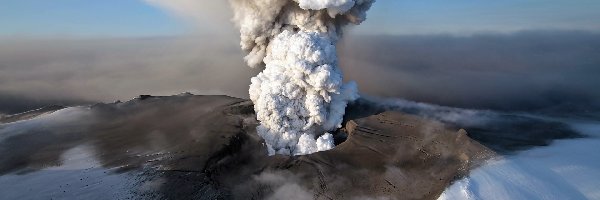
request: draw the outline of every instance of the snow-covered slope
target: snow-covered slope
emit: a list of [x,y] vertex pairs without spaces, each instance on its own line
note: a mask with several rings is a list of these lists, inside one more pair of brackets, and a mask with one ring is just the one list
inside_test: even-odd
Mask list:
[[510,156],[491,161],[485,166],[475,170],[466,178],[456,182],[444,192],[440,199],[488,199],[492,200],[519,199],[600,199],[600,158],[597,154],[600,149],[600,122],[594,122],[570,121],[571,126],[582,134],[590,136],[586,138],[556,141],[549,146],[535,148]]

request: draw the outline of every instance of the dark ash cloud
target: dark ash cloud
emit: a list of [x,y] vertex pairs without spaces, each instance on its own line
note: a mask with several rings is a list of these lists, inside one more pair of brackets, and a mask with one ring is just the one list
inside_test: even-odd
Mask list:
[[600,78],[600,34],[583,32],[530,31],[511,34],[489,34],[459,37],[443,35],[421,36],[350,36],[342,42],[340,61],[348,80],[357,80],[361,91],[371,95],[406,98],[412,100],[459,107],[493,109],[515,110],[534,109],[568,103],[581,104],[600,102]]

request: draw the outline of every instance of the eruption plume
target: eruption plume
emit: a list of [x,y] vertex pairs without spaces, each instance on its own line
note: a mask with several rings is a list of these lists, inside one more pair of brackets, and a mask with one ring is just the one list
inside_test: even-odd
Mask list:
[[247,52],[245,60],[250,67],[264,67],[263,71],[251,80],[250,99],[254,102],[257,119],[262,123],[257,129],[259,135],[264,138],[270,154],[300,155],[333,149],[333,136],[326,132],[340,128],[347,103],[358,98],[357,87],[354,82],[344,83],[341,71],[338,67],[336,44],[342,34],[342,27],[348,24],[358,24],[366,19],[366,12],[375,0],[230,0],[234,13],[234,20],[240,28],[242,49]]

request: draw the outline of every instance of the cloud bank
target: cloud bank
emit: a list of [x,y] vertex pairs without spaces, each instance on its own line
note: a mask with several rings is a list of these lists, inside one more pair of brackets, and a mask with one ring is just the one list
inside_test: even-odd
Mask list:
[[588,32],[566,31],[531,31],[512,34],[488,34],[463,37],[441,35],[391,36],[363,36],[351,35],[343,41],[340,47],[340,64],[348,79],[357,81],[360,91],[371,95],[389,97],[400,97],[412,100],[450,106],[484,109],[521,110],[537,109],[562,104],[592,104],[600,101],[600,90],[596,89],[600,82],[600,56],[600,34]]
[[[600,34],[587,32],[534,31],[513,34],[495,35],[491,34],[468,37],[453,37],[440,35],[400,36],[362,36],[349,33],[338,47],[340,66],[348,80],[355,80],[358,84],[360,92],[374,96],[397,97],[442,105],[472,108],[518,110],[538,109],[560,104],[582,105],[600,101],[599,81],[600,67]],[[235,37],[213,37],[75,40],[71,39],[42,40],[38,39],[0,39],[0,112],[11,113],[32,109],[48,103],[67,103],[127,100],[140,94],[169,95],[190,91],[199,94],[224,94],[247,98],[249,78],[257,74],[257,70],[246,67]]]

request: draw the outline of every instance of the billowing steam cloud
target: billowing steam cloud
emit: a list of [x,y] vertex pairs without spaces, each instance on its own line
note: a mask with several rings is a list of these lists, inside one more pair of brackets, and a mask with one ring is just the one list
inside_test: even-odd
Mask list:
[[344,85],[337,58],[336,44],[342,34],[342,27],[348,23],[358,24],[365,20],[367,11],[375,0],[230,0],[234,13],[234,20],[240,28],[242,49],[249,53],[244,59],[250,67],[266,66],[263,72],[251,79],[250,91],[250,99],[254,102],[258,120],[262,123],[257,129],[260,136],[264,138],[270,154],[302,155],[333,148],[333,136],[327,132],[340,127],[347,103],[358,98],[356,84],[352,82]]

